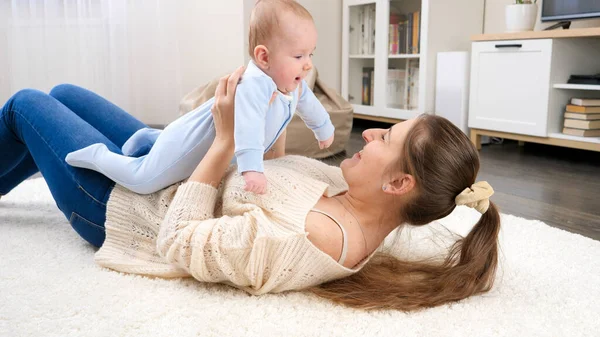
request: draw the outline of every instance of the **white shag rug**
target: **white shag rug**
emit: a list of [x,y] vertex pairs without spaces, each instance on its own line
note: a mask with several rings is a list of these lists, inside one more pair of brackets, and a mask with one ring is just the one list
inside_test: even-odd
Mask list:
[[[225,286],[204,284],[191,280],[163,280],[123,274],[98,267],[93,260],[94,249],[77,236],[53,202],[44,179],[27,180],[0,201],[0,336],[243,336],[532,336],[600,336],[600,242],[550,227],[538,221],[531,221],[508,215],[502,215],[501,248],[501,266],[495,286],[491,292],[453,304],[409,314],[395,311],[364,312],[335,305],[310,295],[294,293],[254,297]],[[478,220],[475,211],[461,207],[441,223],[460,232]]]

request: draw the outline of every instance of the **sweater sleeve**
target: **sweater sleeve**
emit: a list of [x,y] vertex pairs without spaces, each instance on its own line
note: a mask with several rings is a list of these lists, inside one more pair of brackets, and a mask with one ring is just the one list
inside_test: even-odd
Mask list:
[[327,139],[333,135],[334,131],[334,127],[331,121],[328,113],[323,106],[310,89],[304,79],[302,82],[302,91],[298,101],[297,110],[299,115],[304,122],[314,133],[317,140],[322,141]]
[[260,288],[262,284],[262,278],[258,277],[254,271],[256,266],[263,266],[265,252],[264,247],[265,243],[256,238],[257,217],[262,217],[262,211],[257,207],[239,216],[223,216],[218,218],[214,218],[214,209],[217,197],[217,190],[209,185],[193,182],[188,182],[180,186],[170,206],[160,229],[157,239],[157,251],[167,262],[185,270],[196,279],[205,282],[220,282],[227,283],[240,287]]
[[274,91],[274,83],[268,78],[260,76],[249,76],[242,80],[236,91],[235,100],[235,131],[234,135],[235,143],[235,154],[238,166],[238,173],[249,171],[263,172],[264,168],[263,163],[266,115],[269,108],[269,103]]

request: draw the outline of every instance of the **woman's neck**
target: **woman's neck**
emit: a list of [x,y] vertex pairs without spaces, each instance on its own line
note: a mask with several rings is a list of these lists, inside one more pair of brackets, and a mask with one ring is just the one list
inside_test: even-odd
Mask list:
[[382,207],[383,203],[368,202],[354,197],[350,193],[346,193],[334,197],[338,200],[351,215],[355,217],[364,233],[370,252],[377,248],[389,233],[399,226],[402,222],[398,213],[389,211],[389,207]]

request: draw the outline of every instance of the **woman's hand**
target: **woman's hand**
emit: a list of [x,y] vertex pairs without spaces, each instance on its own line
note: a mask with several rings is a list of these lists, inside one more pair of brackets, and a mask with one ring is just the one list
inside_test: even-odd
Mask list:
[[190,181],[209,184],[216,188],[219,184],[234,155],[234,101],[236,88],[244,68],[240,67],[232,74],[224,77],[220,80],[215,93],[215,102],[211,110],[213,115],[216,135],[214,141],[206,154],[188,180]]
[[221,78],[215,92],[215,101],[211,110],[213,116],[216,134],[215,141],[225,146],[234,146],[234,106],[236,89],[240,79],[245,69],[244,67],[241,67],[231,74]]

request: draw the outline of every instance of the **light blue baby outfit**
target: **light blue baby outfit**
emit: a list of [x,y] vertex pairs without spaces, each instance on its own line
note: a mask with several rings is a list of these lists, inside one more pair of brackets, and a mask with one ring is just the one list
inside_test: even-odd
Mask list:
[[[94,144],[68,154],[65,160],[72,166],[86,168],[100,172],[117,183],[137,193],[144,194],[152,193],[189,177],[207,152],[215,137],[214,123],[211,111],[214,102],[213,98],[197,108],[174,121],[162,131],[148,128],[138,130],[122,147],[123,154],[111,153],[104,144]],[[333,135],[334,128],[327,112],[304,81],[301,82],[302,89],[300,98],[298,88],[288,96],[278,91],[275,82],[251,61],[250,61],[240,83],[237,88],[235,99],[235,157],[232,162],[238,164],[238,172],[254,171],[263,172],[263,154],[270,149],[292,119],[296,110],[305,123],[314,133],[317,140],[324,141]],[[133,157],[138,153],[151,146],[150,150],[144,156]],[[275,91],[277,98],[270,102]]]

